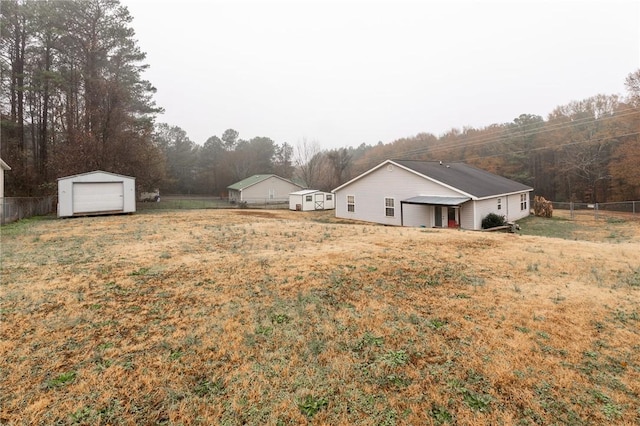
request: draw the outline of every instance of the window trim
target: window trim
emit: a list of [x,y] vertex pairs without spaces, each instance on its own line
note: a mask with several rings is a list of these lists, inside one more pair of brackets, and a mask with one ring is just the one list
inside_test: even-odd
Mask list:
[[501,198],[497,198],[497,210],[501,210],[502,208]]
[[395,198],[393,197],[385,197],[384,199],[385,211],[385,217],[390,218],[394,218],[395,216]]
[[528,202],[528,193],[522,193],[524,194],[520,194],[520,205],[521,211],[527,210]]
[[355,213],[355,195],[346,195],[346,203],[347,209],[346,209],[348,213]]

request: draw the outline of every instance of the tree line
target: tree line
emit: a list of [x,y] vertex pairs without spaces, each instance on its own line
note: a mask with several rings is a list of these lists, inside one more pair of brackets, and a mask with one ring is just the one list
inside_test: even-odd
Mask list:
[[195,144],[179,126],[155,122],[162,110],[153,102],[154,86],[142,78],[145,56],[136,45],[130,12],[116,0],[86,0],[55,2],[28,0],[3,0],[0,9],[0,155],[12,168],[6,179],[6,195],[27,196],[56,193],[56,178],[98,169],[133,176],[142,190],[159,189],[164,193],[224,195],[229,185],[254,174],[274,173],[316,189],[331,190],[387,158],[462,161],[535,187],[535,193],[557,201],[606,201],[640,199],[640,82],[640,70],[630,73],[626,80],[627,95],[598,95],[557,107],[546,117],[523,113],[511,122],[479,128],[452,129],[439,136],[426,132],[391,142],[325,150],[318,141],[277,142],[265,136],[242,140],[237,130],[229,129],[219,136],[212,136],[202,145]]
[[162,174],[163,162],[162,152],[154,143],[152,136],[154,116],[161,111],[151,99],[156,89],[140,76],[147,65],[141,64],[145,57],[136,44],[129,11],[115,0],[67,1],[37,1],[3,0],[1,6],[0,36],[1,96],[0,106],[1,156],[13,169],[7,176],[7,194],[19,196],[37,195],[54,191],[57,177],[99,169],[133,175],[143,184],[154,184]]
[[495,124],[479,129],[474,128],[452,129],[439,137],[426,133],[403,139],[369,150],[353,167],[354,172],[359,173],[386,158],[462,161],[531,186],[536,194],[555,201],[606,202],[640,199],[640,103],[640,68],[626,77],[627,96],[601,94],[556,107],[545,119],[539,115],[522,114],[509,123]]

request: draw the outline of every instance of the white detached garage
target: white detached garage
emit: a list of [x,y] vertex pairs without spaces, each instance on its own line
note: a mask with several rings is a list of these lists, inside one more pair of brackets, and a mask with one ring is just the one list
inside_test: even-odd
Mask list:
[[65,177],[58,179],[58,217],[65,217],[101,214],[128,213],[136,212],[135,195],[135,178],[103,171],[96,171]]

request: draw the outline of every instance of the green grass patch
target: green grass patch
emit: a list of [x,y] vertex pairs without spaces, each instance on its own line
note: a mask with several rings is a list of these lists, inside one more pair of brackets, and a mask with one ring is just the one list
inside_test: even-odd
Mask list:
[[71,383],[75,380],[76,376],[76,371],[70,371],[68,372],[62,373],[59,375],[46,381],[46,388],[58,388],[67,385]]
[[554,217],[550,218],[545,218],[533,216],[529,216],[517,222],[521,228],[519,233],[523,235],[540,236],[544,237],[557,238],[572,240],[576,239],[576,232],[584,230],[583,226],[576,222],[563,218]]

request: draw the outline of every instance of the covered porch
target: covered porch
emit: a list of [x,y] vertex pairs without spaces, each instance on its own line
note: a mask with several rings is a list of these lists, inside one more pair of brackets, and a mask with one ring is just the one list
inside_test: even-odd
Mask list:
[[466,197],[424,196],[417,196],[400,201],[401,221],[402,226],[434,227],[439,228],[456,228],[460,227],[461,219],[461,206],[472,198]]

